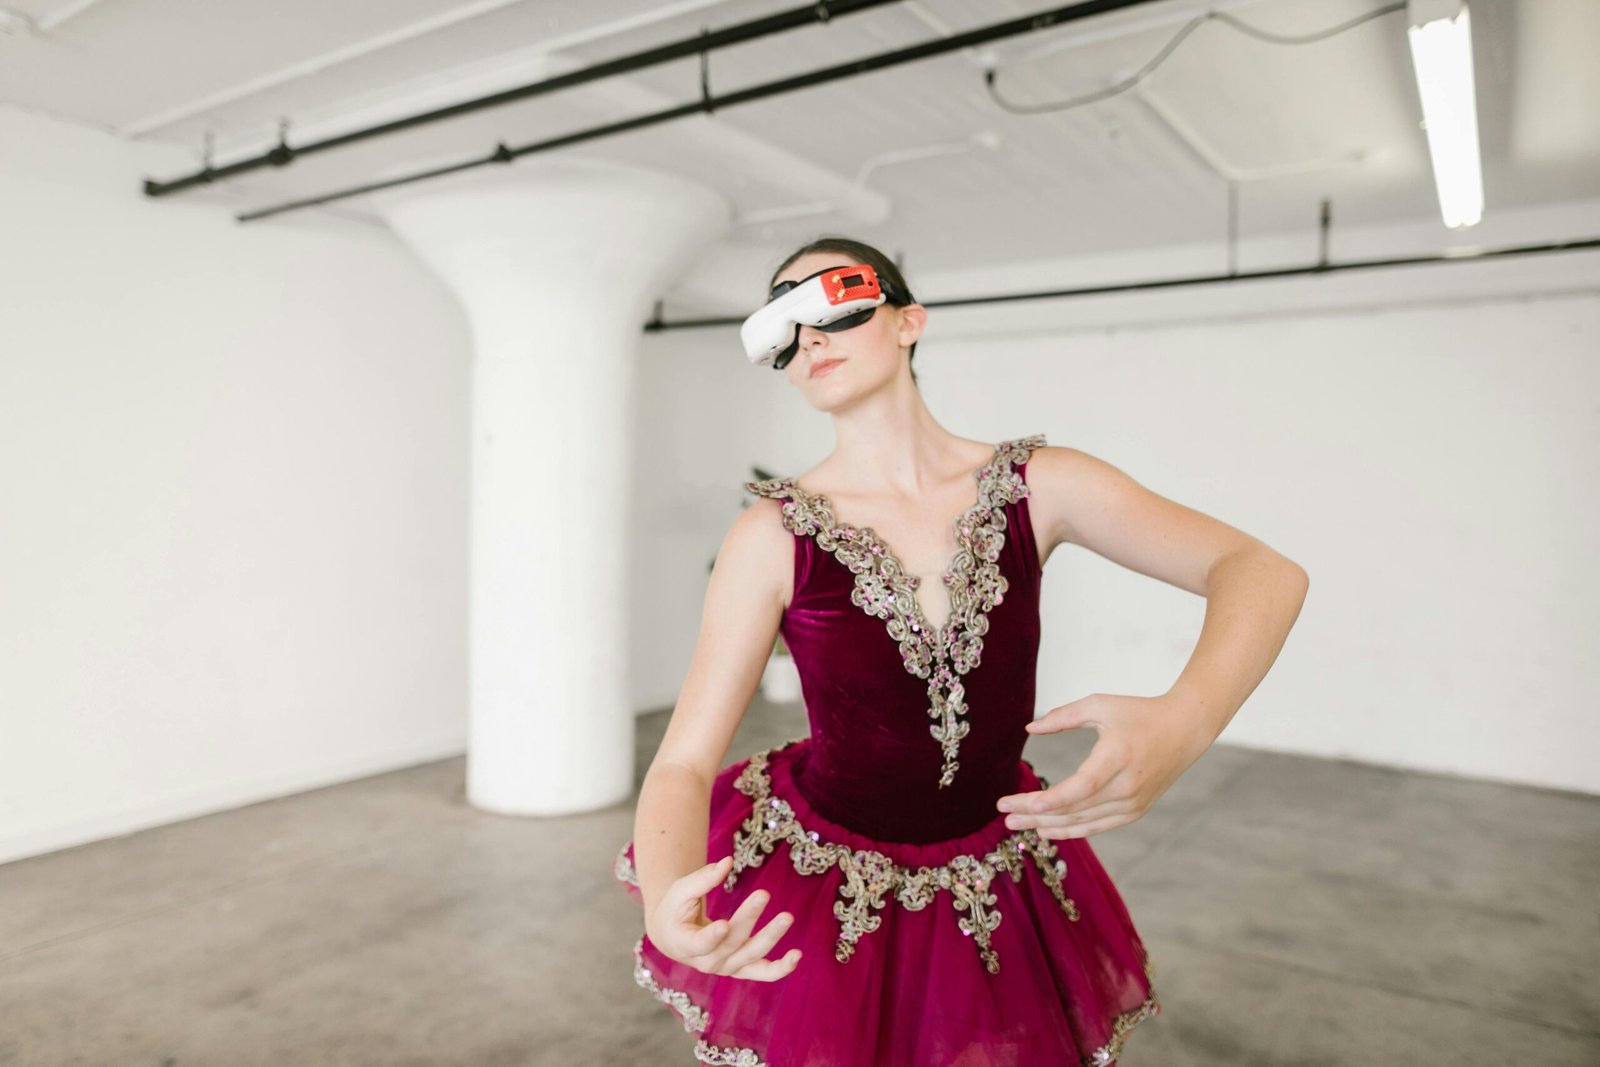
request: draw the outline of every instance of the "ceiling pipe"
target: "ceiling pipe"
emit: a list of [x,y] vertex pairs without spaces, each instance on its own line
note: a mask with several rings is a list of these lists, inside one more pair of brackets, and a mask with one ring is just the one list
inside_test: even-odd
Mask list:
[[[932,308],[1040,299],[1055,299],[1112,293],[1340,272],[1350,270],[1466,261],[1499,257],[1600,249],[1600,236],[1573,240],[1489,248],[1462,248],[1435,254],[1328,263],[1324,246],[1322,262],[1308,266],[1195,276],[1095,286],[919,301],[920,306]],[[658,301],[655,316],[642,327],[647,332],[684,328],[739,326],[745,317],[722,317],[663,321],[660,317],[661,305]]]
[[[1204,0],[1200,2],[1162,7],[1136,18],[1132,18],[1087,33],[1045,42],[1010,55],[1004,61],[1006,66],[1011,67],[1091,45],[1139,33],[1187,24],[1199,18],[1213,17],[1235,8],[1260,5],[1261,0]],[[998,65],[997,61],[987,64],[992,67]]]
[[208,164],[197,172],[165,182],[145,180],[144,189],[146,196],[160,197],[270,166],[285,167],[297,158],[597,80],[712,51],[792,29],[828,21],[834,17],[857,13],[899,0],[819,0],[807,6],[679,40],[525,85],[290,148],[283,134],[278,145],[265,153],[216,168]]
[[[1088,0],[910,47],[894,50],[713,97],[702,79],[702,97],[700,101],[617,122],[596,126],[515,148],[502,142],[487,156],[394,179],[357,186],[236,215],[237,221],[250,221],[398,186],[491,165],[508,163],[517,158],[662,123],[690,115],[717,110],[962,49],[992,40],[1032,33],[1110,11],[1161,2],[1157,0]],[[293,155],[287,145],[280,145],[282,152]]]

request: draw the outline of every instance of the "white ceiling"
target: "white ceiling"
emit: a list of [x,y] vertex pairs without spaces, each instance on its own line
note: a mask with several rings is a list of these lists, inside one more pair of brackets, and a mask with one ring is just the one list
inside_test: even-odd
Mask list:
[[[1380,16],[1324,41],[1293,46],[1267,43],[1214,19],[1196,28],[1136,90],[1066,112],[1011,114],[984,87],[983,69],[996,66],[996,91],[1011,103],[1036,105],[1104,89],[1140,70],[1199,13],[1216,9],[1273,34],[1312,34],[1385,6],[1382,0],[1163,1],[657,126],[556,150],[668,168],[722,189],[744,219],[735,237],[778,242],[842,230],[906,255],[921,270],[1227,240],[1228,179],[1237,177],[1240,236],[1315,230],[1320,199],[1332,198],[1335,226],[1439,219],[1401,11]],[[484,94],[672,40],[800,6],[800,0],[583,0],[339,0],[0,0],[0,102],[137,140],[180,147],[198,167],[207,130],[219,165],[269,148],[286,118],[292,144]],[[1600,0],[1471,0],[1487,219],[1498,212],[1595,197],[1600,186]],[[249,210],[487,153],[698,99],[699,60],[687,59],[320,154],[183,194]],[[709,64],[712,93],[725,92],[1060,6],[1038,0],[909,0],[712,53]],[[377,217],[361,196],[309,211]],[[818,200],[833,207],[776,221],[761,220]]]

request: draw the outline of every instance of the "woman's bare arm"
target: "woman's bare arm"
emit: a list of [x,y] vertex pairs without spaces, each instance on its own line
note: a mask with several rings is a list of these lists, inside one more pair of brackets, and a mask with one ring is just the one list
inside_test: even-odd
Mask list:
[[1155,493],[1106,461],[1071,447],[1047,446],[1034,450],[1026,473],[1031,487],[1037,489],[1029,503],[1039,512],[1048,554],[1059,543],[1075,543],[1124,567],[1204,597],[1211,569],[1226,555],[1251,550],[1275,559],[1288,570],[1297,566],[1249,534],[1215,518]]
[[1205,744],[1215,739],[1269,670],[1298,614],[1310,582],[1303,568],[1255,537],[1224,522],[1153,492],[1110,463],[1070,447],[1046,447],[1035,450],[1027,471],[1048,552],[1061,542],[1075,543],[1122,566],[1207,598],[1206,616],[1196,650],[1171,691],[1188,693],[1204,726]]
[[1070,777],[1042,790],[1001,797],[996,802],[1010,829],[1035,829],[1046,838],[1081,838],[1127,824],[1143,816],[1183,772],[1203,754],[1271,666],[1298,614],[1310,583],[1303,568],[1253,536],[1149,490],[1112,465],[1073,448],[1047,447],[1035,450],[1027,470],[1036,527],[1047,554],[1058,544],[1071,541],[1127,568],[1206,598],[1206,616],[1195,652],[1174,687],[1158,697],[1094,693],[1052,709],[1026,726],[1031,735],[1092,727],[1099,736],[1087,757]]
[[697,643],[668,727],[641,787],[634,828],[634,857],[647,916],[653,913],[661,896],[674,881],[706,865],[710,790],[771,654],[791,582],[794,546],[792,534],[780,523],[779,502],[762,497],[748,506],[732,524],[719,548],[708,584]]

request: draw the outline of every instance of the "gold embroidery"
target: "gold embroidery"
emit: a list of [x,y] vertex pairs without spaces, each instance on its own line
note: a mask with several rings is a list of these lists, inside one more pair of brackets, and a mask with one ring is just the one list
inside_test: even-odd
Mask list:
[[[1067,869],[1050,841],[1029,830],[1011,834],[981,861],[970,855],[956,855],[946,867],[913,869],[896,865],[880,853],[821,843],[817,833],[803,829],[787,803],[770,795],[770,779],[765,772],[767,750],[754,755],[735,785],[754,800],[752,813],[735,839],[735,865],[724,886],[731,890],[739,870],[760,864],[779,839],[789,843],[792,863],[802,873],[823,873],[837,862],[846,872],[834,910],[845,929],[836,945],[836,959],[849,960],[862,933],[877,929],[882,917],[865,913],[867,905],[880,909],[890,891],[907,910],[920,910],[935,899],[938,888],[951,890],[957,909],[972,912],[973,920],[961,919],[957,923],[968,937],[976,933],[987,971],[998,974],[998,958],[989,943],[989,935],[999,924],[1000,914],[986,910],[996,899],[983,890],[1002,869],[1018,882],[1023,875],[1022,853],[1028,853],[1072,921],[1080,919],[1074,902],[1064,895],[1062,884]],[[635,982],[677,1013],[688,1033],[704,1033],[710,1017],[687,993],[661,985],[644,963],[642,937],[633,946]],[[1154,992],[1137,1007],[1113,1017],[1111,1040],[1082,1058],[1081,1067],[1110,1067],[1136,1025],[1160,1011]],[[757,1052],[747,1047],[720,1047],[701,1039],[693,1051],[702,1064],[738,1067],[769,1067]],[[628,841],[618,855],[613,868],[619,879],[638,886],[637,871],[627,855]],[[1147,979],[1153,978],[1153,965],[1141,945],[1140,956]],[[851,898],[859,902],[852,908],[844,904]],[[1049,780],[1036,774],[1042,788]]]
[[642,888],[636,868],[627,852],[632,843],[631,839],[622,846],[614,862],[613,874],[617,879],[633,886]]
[[695,1046],[694,1053],[698,1061],[703,1064],[730,1067],[768,1067],[767,1063],[751,1048],[719,1047],[701,1039]]
[[[709,1022],[709,1014],[696,1004],[687,993],[662,985],[652,974],[643,957],[643,937],[633,945],[634,973],[636,983],[651,993],[655,998],[675,1011],[682,1021],[687,1032],[699,1034],[704,1032]],[[770,1067],[752,1048],[720,1047],[700,1038],[695,1045],[694,1054],[701,1063],[734,1067]]]
[[[702,1034],[709,1023],[708,1013],[693,1002],[688,994],[662,985],[655,979],[643,960],[642,951],[643,939],[639,938],[633,946],[635,981],[663,1003],[674,1009],[681,1019],[687,1032]],[[1112,1020],[1112,1036],[1108,1043],[1096,1049],[1081,1059],[1082,1067],[1109,1067],[1121,1053],[1127,1039],[1137,1024],[1159,1012],[1159,1004],[1153,994],[1137,1007],[1119,1014]],[[710,1065],[731,1065],[735,1067],[769,1067],[757,1052],[747,1047],[719,1047],[702,1038],[695,1044],[694,1053],[699,1062]]]
[[827,495],[807,493],[793,478],[782,477],[746,482],[747,491],[783,501],[783,524],[794,533],[812,537],[856,575],[851,601],[869,614],[886,620],[889,635],[898,642],[905,669],[928,682],[930,731],[945,755],[938,786],[950,785],[956,772],[960,741],[968,734],[971,724],[960,717],[968,710],[960,677],[979,665],[989,612],[1002,601],[1008,585],[997,563],[1005,541],[1006,505],[1029,495],[1027,485],[1013,468],[1046,442],[1043,433],[998,443],[990,461],[977,471],[977,502],[954,519],[957,551],[942,579],[949,592],[951,613],[942,626],[933,627],[928,622],[914,593],[921,579],[906,572],[904,564],[873,529],[838,522]]
[[1153,995],[1135,1008],[1114,1017],[1112,1037],[1107,1044],[1096,1049],[1082,1060],[1083,1067],[1107,1067],[1115,1061],[1120,1054],[1129,1035],[1138,1023],[1158,1013],[1159,1005]]
[[[663,1003],[673,1008],[684,1022],[685,1030],[692,1033],[703,1033],[710,1021],[707,1012],[694,1003],[687,993],[661,985],[653,976],[644,962],[642,954],[643,938],[633,944],[636,982]],[[1082,1067],[1108,1067],[1120,1054],[1130,1033],[1138,1023],[1158,1013],[1160,1007],[1153,994],[1136,1008],[1119,1014],[1113,1019],[1111,1040],[1081,1059]],[[710,1065],[731,1065],[735,1067],[770,1067],[756,1051],[747,1047],[719,1047],[702,1038],[695,1044],[694,1053],[699,1062]]]
[[[645,939],[641,937],[634,944],[634,980],[653,997],[673,1009],[683,1021],[683,1029],[691,1033],[704,1033],[710,1022],[710,1015],[682,990],[661,984],[645,962]],[[769,1067],[754,1048],[721,1048],[702,1038],[694,1044],[694,1058],[703,1064],[725,1064],[731,1067]]]
[[643,937],[635,942],[633,949],[635,982],[648,991],[658,1000],[676,1012],[680,1017],[687,1032],[694,1033],[703,1032],[708,1024],[709,1018],[707,1012],[694,1003],[687,993],[664,986],[654,978],[643,957]]
[[786,843],[793,866],[801,874],[821,874],[838,865],[844,876],[832,911],[841,924],[834,954],[841,963],[850,960],[862,936],[879,928],[881,911],[890,895],[908,910],[920,911],[935,899],[940,889],[951,893],[955,909],[966,914],[957,921],[965,936],[973,937],[989,974],[999,973],[999,958],[990,940],[1001,919],[990,886],[999,873],[1008,873],[1014,882],[1022,881],[1028,855],[1071,922],[1080,918],[1075,902],[1065,895],[1063,883],[1068,868],[1053,844],[1032,828],[1011,833],[984,856],[958,855],[942,866],[913,868],[895,864],[889,856],[873,850],[853,850],[843,845],[821,841],[817,833],[802,826],[788,802],[771,794],[771,779],[767,771],[769,749],[753,754],[735,782],[736,789],[753,799],[753,809],[734,838],[732,868],[723,885],[731,892],[741,870],[761,865],[779,842]]

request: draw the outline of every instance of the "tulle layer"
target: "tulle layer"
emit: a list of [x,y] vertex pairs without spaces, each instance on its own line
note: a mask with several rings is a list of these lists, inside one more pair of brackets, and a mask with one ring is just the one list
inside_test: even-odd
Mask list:
[[[709,919],[727,918],[757,888],[771,895],[755,929],[783,910],[796,919],[765,957],[776,960],[795,947],[804,954],[793,972],[772,982],[708,974],[666,957],[643,934],[633,945],[635,980],[681,1019],[700,1063],[758,1067],[1038,1067],[1057,1064],[1112,1065],[1135,1025],[1161,1011],[1151,985],[1153,968],[1122,900],[1085,838],[1052,840],[1006,827],[1004,814],[970,835],[926,844],[884,843],[818,816],[796,786],[790,768],[811,741],[800,737],[724,768],[712,786],[706,863],[733,855],[733,872],[705,898]],[[630,840],[615,857],[614,875],[636,902],[642,904]],[[1023,759],[1017,792],[1043,789],[1049,784]]]

